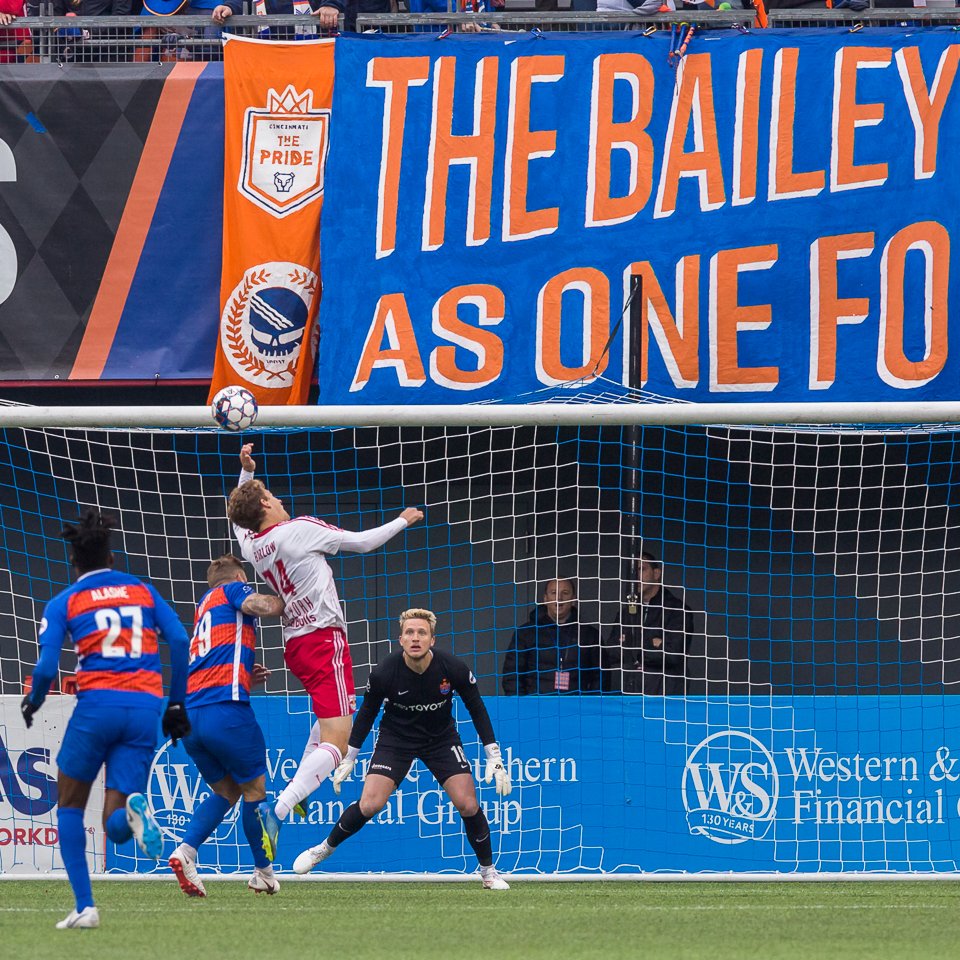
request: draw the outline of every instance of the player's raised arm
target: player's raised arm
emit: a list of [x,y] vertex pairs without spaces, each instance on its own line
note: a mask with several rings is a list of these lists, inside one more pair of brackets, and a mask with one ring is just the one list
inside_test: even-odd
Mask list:
[[238,483],[238,487],[242,485],[253,478],[256,470],[256,464],[252,456],[253,444],[249,443],[242,445],[239,455],[241,464],[241,472]]
[[56,599],[46,606],[40,626],[38,641],[40,651],[37,663],[32,674],[32,685],[30,693],[23,698],[21,705],[21,711],[26,727],[31,728],[33,715],[42,705],[53,681],[57,676],[60,654],[66,634],[66,606]]
[[342,535],[339,549],[357,553],[367,553],[383,545],[407,527],[412,525],[423,519],[424,513],[418,508],[408,507],[403,510],[398,517],[384,525],[360,532],[342,531]]

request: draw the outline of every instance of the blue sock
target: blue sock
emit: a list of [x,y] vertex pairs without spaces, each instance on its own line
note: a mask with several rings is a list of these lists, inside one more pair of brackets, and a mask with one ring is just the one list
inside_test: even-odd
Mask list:
[[131,839],[132,833],[127,822],[126,815],[126,811],[123,807],[114,811],[107,820],[105,827],[105,831],[109,839],[116,844],[122,844]]
[[257,868],[265,869],[270,863],[263,849],[263,836],[260,822],[256,814],[258,804],[257,800],[252,802],[243,800],[241,810],[242,827],[247,840],[253,854],[254,863]]
[[184,843],[198,850],[221,823],[232,806],[228,800],[216,794],[211,794],[200,805],[196,810],[183,838]]
[[75,897],[77,913],[94,904],[85,851],[86,843],[86,834],[83,822],[83,810],[79,808],[58,808],[58,821],[59,843],[62,859]]

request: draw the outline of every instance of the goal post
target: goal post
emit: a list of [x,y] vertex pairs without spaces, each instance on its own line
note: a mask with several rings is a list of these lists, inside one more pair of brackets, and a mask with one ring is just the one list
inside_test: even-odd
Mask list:
[[[440,407],[261,408],[256,427],[241,435],[211,429],[209,408],[0,408],[0,710],[0,871],[59,871],[51,797],[56,750],[73,698],[53,693],[34,732],[21,730],[18,703],[37,654],[36,631],[44,603],[72,580],[59,527],[89,503],[118,515],[117,566],[151,581],[189,624],[209,560],[233,547],[223,501],[238,477],[240,443],[254,441],[259,474],[296,514],[314,514],[353,530],[379,524],[409,505],[424,505],[427,519],[374,553],[331,560],[347,618],[358,687],[395,641],[400,610],[425,605],[438,613],[438,643],[469,663],[488,705],[516,787],[507,799],[481,785],[499,867],[520,877],[946,875],[957,871],[954,850],[960,829],[960,500],[959,403],[782,405],[631,402],[616,385],[599,382],[588,404],[559,389],[531,403]],[[329,868],[353,876],[470,874],[476,865],[455,812],[427,771],[417,766],[380,817],[339,849]],[[253,702],[268,743],[268,792],[278,793],[294,771],[312,721],[307,699],[284,667],[279,627],[263,625],[262,658],[273,674]],[[148,792],[170,852],[206,789],[183,749],[162,744],[155,755]],[[326,835],[341,809],[359,795],[359,775],[336,797],[326,783],[310,799],[307,821],[292,819],[281,835],[280,868]],[[546,581],[569,578],[579,594],[574,667],[559,668],[565,642],[536,626]],[[251,863],[237,819],[231,816],[200,852],[200,871],[240,876]],[[93,867],[120,875],[164,870],[106,842],[94,825],[89,850]],[[637,577],[639,552],[650,553],[661,588],[646,603]],[[463,710],[456,714],[469,761],[480,773],[482,749]],[[657,625],[681,644],[657,653]],[[680,603],[666,623],[667,591]],[[524,672],[537,692],[518,694]]]

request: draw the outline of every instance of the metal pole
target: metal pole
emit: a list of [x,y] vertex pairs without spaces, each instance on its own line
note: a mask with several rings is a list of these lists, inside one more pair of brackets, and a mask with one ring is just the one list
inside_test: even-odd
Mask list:
[[[640,427],[637,423],[625,427],[623,436],[624,494],[621,514],[622,546],[622,577],[625,588],[627,609],[630,616],[637,613],[639,599],[637,593],[639,569],[636,559],[640,549],[639,522],[640,476]],[[632,391],[640,388],[641,341],[643,310],[642,306],[643,286],[641,274],[634,274],[631,279],[628,339],[627,346],[627,385]]]

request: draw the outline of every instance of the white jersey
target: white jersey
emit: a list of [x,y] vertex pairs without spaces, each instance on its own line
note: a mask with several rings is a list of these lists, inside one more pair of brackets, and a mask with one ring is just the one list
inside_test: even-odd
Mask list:
[[343,531],[314,517],[300,517],[273,526],[258,534],[240,530],[240,545],[242,555],[285,602],[283,629],[285,640],[326,627],[335,626],[345,629],[345,623],[338,594],[330,566],[325,557],[339,552]]
[[[379,527],[359,533],[344,530],[315,517],[305,516],[288,520],[256,533],[234,526],[242,555],[285,602],[283,632],[285,641],[327,627],[347,628],[331,569],[325,558],[342,550],[365,553],[381,545],[407,526],[406,521],[399,517]],[[240,483],[252,478],[252,474],[241,474]]]

